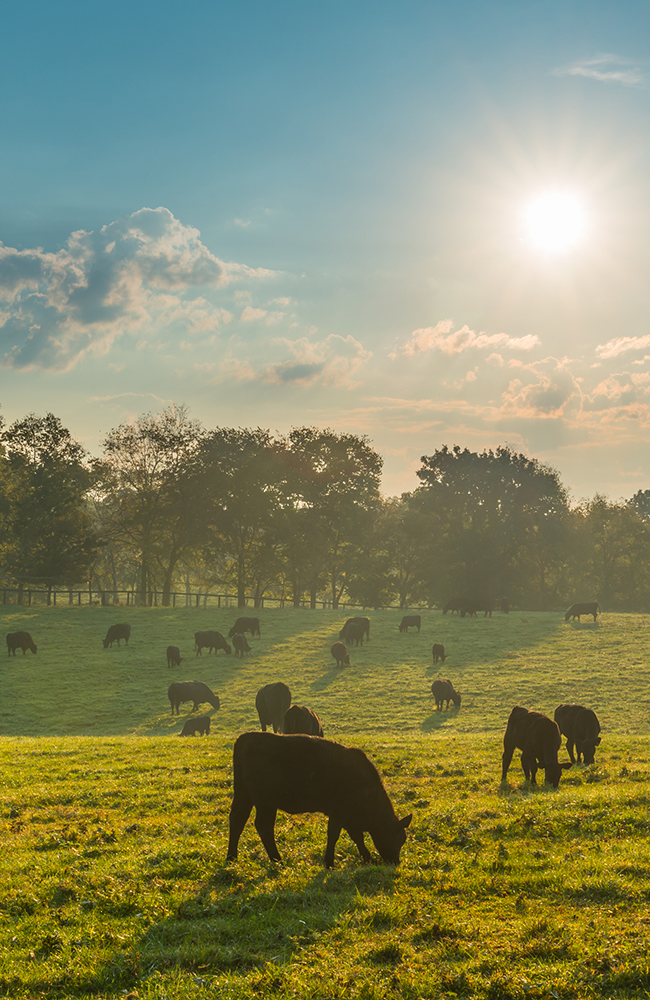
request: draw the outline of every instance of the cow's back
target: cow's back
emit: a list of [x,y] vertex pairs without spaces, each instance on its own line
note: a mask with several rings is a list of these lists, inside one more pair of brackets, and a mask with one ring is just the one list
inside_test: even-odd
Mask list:
[[283,722],[283,729],[285,734],[305,734],[311,736],[324,737],[323,729],[319,716],[312,710],[306,706],[294,704],[285,712]]

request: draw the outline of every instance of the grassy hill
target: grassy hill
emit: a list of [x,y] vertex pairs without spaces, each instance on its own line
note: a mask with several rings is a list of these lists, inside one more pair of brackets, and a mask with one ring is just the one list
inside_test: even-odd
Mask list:
[[[225,655],[193,657],[193,632],[208,627],[227,633],[236,613],[198,609],[24,608],[3,609],[5,631],[29,630],[39,651],[3,659],[0,716],[0,995],[20,997],[260,997],[434,997],[537,998],[636,997],[650,994],[648,901],[650,897],[648,701],[649,620],[643,616],[605,615],[597,623],[567,624],[556,614],[513,613],[474,620],[424,613],[422,633],[399,634],[400,612],[371,612],[371,643],[351,650],[351,667],[336,671],[329,651],[346,613],[267,609],[260,614],[262,634],[243,661]],[[362,864],[346,833],[339,840],[335,870],[322,868],[326,821],[321,815],[278,816],[277,839],[285,864],[270,865],[250,820],[235,865],[225,866],[233,741],[241,730],[257,727],[254,695],[263,682],[288,682],[295,702],[307,704],[321,715],[327,737],[362,747],[378,765],[398,814],[415,814],[399,867]],[[527,787],[515,756],[506,786],[499,786],[504,722],[516,702],[551,713],[559,702],[575,700],[595,708],[604,728],[595,766],[567,771],[558,790]],[[219,694],[223,708],[212,712],[213,730],[208,739],[176,739],[192,705],[172,719],[166,693],[170,680],[203,679]],[[429,685],[439,675],[450,676],[464,697],[460,711],[434,712]],[[104,650],[101,641],[109,624],[123,620],[132,623],[130,646]],[[184,658],[179,670],[167,670],[166,645],[179,645]],[[444,642],[449,658],[439,670],[431,661],[432,642]]]

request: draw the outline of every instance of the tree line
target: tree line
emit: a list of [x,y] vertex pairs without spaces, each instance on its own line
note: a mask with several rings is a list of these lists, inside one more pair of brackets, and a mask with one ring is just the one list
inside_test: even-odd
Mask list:
[[92,459],[54,414],[28,416],[0,430],[0,571],[3,587],[90,588],[112,594],[131,589],[143,605],[156,590],[166,606],[173,591],[220,590],[236,594],[239,606],[278,596],[297,605],[327,601],[335,608],[343,601],[371,607],[420,604],[439,606],[452,596],[507,599],[512,607],[544,610],[591,598],[610,610],[650,611],[650,490],[638,491],[631,499],[614,502],[601,495],[573,506],[556,470],[506,446],[476,452],[446,445],[421,459],[416,488],[397,497],[382,497],[380,483],[383,461],[367,437],[311,427],[295,428],[283,437],[262,429],[206,428],[175,405],[112,429],[102,443],[102,457]]

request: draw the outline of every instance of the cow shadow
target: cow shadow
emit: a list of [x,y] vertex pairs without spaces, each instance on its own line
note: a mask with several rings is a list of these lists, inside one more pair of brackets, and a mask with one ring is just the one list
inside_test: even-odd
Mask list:
[[430,732],[438,730],[448,722],[453,720],[458,716],[459,708],[454,707],[440,712],[436,710],[422,722],[421,726],[422,732]]
[[589,631],[596,630],[600,629],[600,621],[592,622],[572,622],[568,623],[573,630],[580,631],[585,630]]
[[324,674],[314,679],[310,685],[309,690],[312,692],[319,692],[324,690],[334,683],[337,678],[341,677],[344,672],[351,668],[347,667],[339,668],[335,667],[330,669]]

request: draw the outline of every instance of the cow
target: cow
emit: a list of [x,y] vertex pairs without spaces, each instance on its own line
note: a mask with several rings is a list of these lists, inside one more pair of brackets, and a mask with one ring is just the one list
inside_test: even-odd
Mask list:
[[421,626],[421,616],[417,615],[413,615],[411,616],[404,616],[401,621],[399,628],[400,633],[407,632],[409,627],[417,627],[418,633],[420,632]]
[[223,649],[229,656],[232,652],[232,648],[220,632],[212,630],[196,632],[194,637],[195,643],[196,656],[202,655],[202,648],[208,648],[208,656],[214,650],[216,656],[219,649]]
[[233,748],[233,798],[230,813],[227,861],[237,859],[239,838],[254,806],[256,811],[255,826],[270,859],[277,862],[282,861],[273,835],[277,809],[288,813],[321,812],[328,816],[327,841],[324,862],[327,868],[333,868],[335,847],[342,829],[347,831],[366,864],[371,860],[363,834],[368,831],[383,861],[397,865],[412,815],[398,819],[376,768],[361,749],[347,747],[331,741],[303,735],[278,736],[270,733],[246,732],[238,737]]
[[350,665],[350,659],[347,647],[343,642],[337,640],[331,647],[331,655],[335,658],[337,667],[348,666]]
[[502,612],[508,614],[510,607],[509,601],[505,598],[501,598],[499,602],[500,608]]
[[491,616],[492,618],[493,604],[492,600],[474,599],[466,602],[466,603],[460,610],[460,616],[464,617],[467,615],[477,617],[477,612],[482,611],[484,612],[484,617]]
[[185,721],[182,732],[178,735],[182,737],[193,736],[197,734],[202,735],[209,735],[210,731],[210,725],[211,721],[209,716],[199,716],[201,717],[189,718]]
[[593,615],[594,622],[596,622],[597,615],[599,614],[599,604],[596,602],[575,603],[565,612],[565,621],[569,621],[570,618],[575,621],[576,617],[580,622],[580,615]]
[[579,763],[582,755],[584,764],[593,764],[595,757],[595,748],[602,742],[599,734],[601,729],[599,721],[594,711],[583,706],[574,704],[562,704],[555,710],[554,717],[562,735],[566,736],[567,740],[566,746],[571,762],[575,764],[574,745],[577,756],[577,762]]
[[285,734],[303,734],[322,738],[324,734],[320,718],[314,711],[305,706],[294,704],[285,712],[283,723],[283,729]]
[[244,634],[242,633],[236,633],[232,638],[234,649],[235,647],[235,657],[240,656],[243,660],[244,653],[250,652],[252,648],[249,644]]
[[168,646],[166,652],[168,667],[169,669],[173,666],[179,666],[182,661],[179,648],[174,646]]
[[459,613],[461,612],[462,608],[466,606],[469,598],[459,597],[449,599],[442,610],[443,615],[445,615],[449,612],[453,613],[455,611]]
[[435,643],[432,648],[433,663],[436,664],[441,660],[444,664],[446,657],[445,650],[443,645],[439,643]]
[[127,646],[131,632],[131,625],[122,623],[110,626],[103,642],[104,649],[106,649],[113,644],[114,640],[118,642],[118,647],[120,646],[120,642],[123,638]]
[[283,732],[283,723],[285,714],[291,704],[291,692],[287,685],[281,682],[264,685],[258,692],[256,698],[256,706],[262,730],[266,732],[267,725],[272,725],[274,733]]
[[260,636],[260,624],[258,618],[240,617],[236,621],[233,627],[229,630],[228,637],[231,638],[236,634],[241,633],[250,632],[252,636]]
[[561,777],[562,771],[571,767],[571,763],[558,763],[558,752],[561,746],[561,735],[557,723],[541,712],[530,711],[523,707],[515,706],[510,714],[504,736],[504,750],[502,758],[502,782],[506,781],[506,777],[515,748],[522,750],[521,763],[526,779],[532,784],[536,784],[536,774],[539,767],[544,768],[546,781],[557,788]]
[[437,678],[430,687],[436,703],[436,709],[441,712],[443,701],[446,702],[445,709],[448,709],[449,703],[452,700],[456,708],[459,708],[461,704],[461,695],[455,690],[451,681],[447,679],[443,680]]
[[171,704],[171,715],[176,709],[176,714],[179,715],[179,707],[182,702],[193,701],[192,711],[196,711],[201,703],[210,703],[215,710],[219,710],[220,704],[218,695],[214,694],[207,684],[197,681],[187,681],[185,682],[173,682],[168,689],[168,697]]
[[37,646],[33,641],[30,632],[22,631],[6,634],[6,639],[8,655],[16,655],[16,649],[21,648],[24,656],[28,648],[33,654],[37,654]]
[[360,622],[356,622],[348,621],[339,634],[339,640],[344,640],[349,643],[354,642],[357,647],[360,643],[363,647],[364,636],[366,633],[366,629],[364,624]]
[[364,633],[367,641],[369,641],[370,623],[370,619],[367,617],[355,617],[347,620],[344,626],[342,631],[345,631],[350,624],[362,624],[364,628]]

